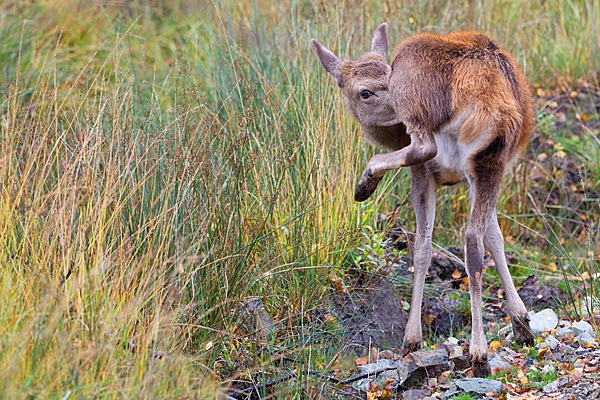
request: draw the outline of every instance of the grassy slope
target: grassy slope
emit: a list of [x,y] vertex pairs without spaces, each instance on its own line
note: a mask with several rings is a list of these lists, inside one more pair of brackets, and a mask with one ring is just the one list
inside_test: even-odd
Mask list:
[[[421,29],[439,32],[470,27],[488,31],[516,54],[536,89],[572,84],[599,68],[597,1],[486,2],[485,6],[441,2],[420,6],[391,2],[247,2],[142,1],[126,6],[57,0],[52,2],[13,2],[0,7],[0,65],[4,79],[0,84],[0,236],[4,245],[0,250],[0,397],[82,398],[99,397],[174,397],[192,393],[209,395],[215,372],[236,368],[240,373],[261,368],[260,340],[245,335],[241,325],[245,300],[260,295],[268,312],[281,324],[277,346],[296,349],[312,363],[328,362],[323,352],[312,350],[312,339],[329,333],[306,325],[315,302],[326,292],[323,282],[336,268],[357,242],[363,224],[373,224],[379,205],[387,209],[408,196],[405,171],[389,178],[375,200],[360,207],[351,200],[355,178],[374,149],[361,145],[360,131],[342,110],[340,96],[307,47],[314,36],[342,55],[355,57],[366,49],[371,30],[381,22],[389,22],[393,42]],[[467,212],[464,189],[453,189],[440,195],[441,241],[459,241]],[[530,214],[534,208],[524,195],[509,197],[516,191],[507,185],[502,201],[506,214]],[[411,221],[410,207],[403,208],[402,217]],[[521,177],[524,166],[518,165],[515,177]],[[165,350],[170,357],[152,357]],[[505,229],[517,231],[512,222]]]

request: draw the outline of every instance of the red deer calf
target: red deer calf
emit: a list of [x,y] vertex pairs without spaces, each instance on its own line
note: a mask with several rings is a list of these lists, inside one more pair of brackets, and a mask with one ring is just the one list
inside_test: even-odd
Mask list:
[[477,376],[488,376],[487,346],[482,319],[482,279],[484,243],[492,255],[503,286],[516,342],[532,344],[533,338],[526,309],[513,284],[504,253],[504,240],[497,220],[496,209],[500,184],[509,161],[527,145],[532,127],[532,109],[529,85],[512,56],[483,34],[475,32],[456,32],[443,36],[425,33],[408,38],[397,47],[390,67],[386,60],[388,50],[387,25],[383,24],[374,32],[370,51],[356,60],[341,60],[314,39],[312,45],[323,66],[333,77],[343,93],[347,107],[361,125],[367,138],[391,150],[371,158],[359,181],[355,194],[356,201],[363,201],[369,198],[386,172],[409,165],[412,177],[411,192],[417,225],[414,261],[414,282],[410,312],[403,343],[407,351],[417,350],[422,342],[421,309],[424,280],[431,262],[432,242],[437,187],[466,181],[470,185],[471,208],[470,221],[465,234],[465,249],[472,316],[472,333],[470,352],[473,372]]

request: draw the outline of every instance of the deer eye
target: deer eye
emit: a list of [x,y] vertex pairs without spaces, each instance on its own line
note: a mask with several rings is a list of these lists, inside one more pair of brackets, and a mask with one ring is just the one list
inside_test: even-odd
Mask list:
[[367,90],[362,90],[359,94],[359,95],[361,98],[366,100],[367,99],[373,95],[373,93]]

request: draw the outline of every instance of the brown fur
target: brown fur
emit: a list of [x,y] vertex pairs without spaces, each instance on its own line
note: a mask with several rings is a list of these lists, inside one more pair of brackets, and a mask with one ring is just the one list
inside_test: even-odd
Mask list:
[[386,28],[385,23],[374,32],[370,52],[355,60],[341,60],[314,40],[313,46],[323,66],[335,78],[345,97],[345,102],[351,113],[362,124],[365,137],[393,151],[372,157],[359,181],[355,195],[355,200],[364,201],[373,193],[385,172],[392,169],[409,166],[412,174],[411,188],[417,223],[414,263],[415,269],[412,305],[405,335],[406,348],[413,351],[419,347],[422,337],[420,321],[423,284],[431,259],[431,239],[435,202],[435,189],[441,185],[451,185],[466,180],[470,186],[472,205],[470,222],[465,234],[466,259],[473,316],[473,330],[470,350],[475,376],[488,375],[487,348],[481,317],[482,299],[481,290],[484,244],[492,253],[506,293],[508,315],[512,318],[515,337],[522,342],[533,343],[525,307],[518,295],[510,277],[503,249],[503,239],[497,222],[496,206],[500,184],[507,165],[527,144],[531,133],[533,117],[529,85],[512,56],[482,33],[468,31],[451,33],[443,36],[425,33],[408,38],[396,48],[390,67],[385,62],[388,47]]

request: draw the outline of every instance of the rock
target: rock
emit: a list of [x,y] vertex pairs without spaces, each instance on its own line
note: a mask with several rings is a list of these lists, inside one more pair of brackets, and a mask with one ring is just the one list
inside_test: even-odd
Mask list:
[[558,326],[561,327],[569,327],[571,326],[571,322],[567,320],[559,320],[559,322]]
[[396,362],[388,359],[380,359],[375,363],[371,363],[357,367],[359,373],[363,374],[365,373],[370,374],[374,374],[383,370],[388,369],[396,369]]
[[424,351],[418,351],[411,353],[404,357],[402,361],[398,362],[397,369],[399,376],[398,381],[400,385],[410,386],[419,382],[421,383],[426,379],[436,378],[443,372],[451,369],[448,357],[448,352],[445,347],[441,347],[434,350]]
[[362,392],[368,392],[371,381],[367,378],[364,378],[359,380],[352,383],[352,386],[358,390]]
[[490,368],[491,368],[493,372],[495,372],[499,370],[501,371],[510,369],[511,365],[502,358],[502,357],[497,354],[493,354],[489,359]]
[[460,392],[457,387],[456,384],[451,384],[448,389],[448,390],[445,391],[442,397],[443,399],[447,399],[452,397],[455,395],[460,393]]
[[458,386],[457,387],[468,393],[473,393],[484,394],[494,392],[500,394],[502,387],[502,382],[483,378],[468,378],[466,379],[459,380],[454,383]]
[[449,348],[449,351],[448,358],[451,360],[458,357],[462,357],[464,355],[462,347],[457,345],[458,346],[453,346]]
[[458,345],[459,341],[459,340],[453,337],[448,337],[444,344],[446,345],[450,345],[454,346]]
[[566,345],[563,348],[563,352],[566,354],[570,354],[568,355],[574,354],[575,350],[572,346],[568,345]]
[[431,390],[407,390],[402,393],[402,398],[405,400],[420,400],[432,393],[431,392]]
[[440,348],[434,350],[424,351],[422,350],[411,353],[404,358],[403,361],[410,357],[414,360],[415,364],[419,367],[432,367],[434,366],[448,364],[448,353],[446,349]]
[[576,336],[574,332],[571,327],[563,327],[558,329],[556,333],[558,338],[562,340],[565,339],[571,339],[575,337]]
[[546,342],[542,342],[540,343],[536,346],[539,350],[540,350],[548,348],[549,346]]
[[533,333],[540,333],[548,331],[553,329],[557,326],[558,322],[558,317],[555,312],[551,309],[545,309],[537,313],[531,312],[529,314],[531,320],[529,323]]
[[545,339],[545,343],[548,345],[551,350],[555,350],[559,346],[560,342],[552,335],[547,335]]
[[559,388],[568,384],[568,378],[566,377],[562,377],[544,386],[542,389],[544,393],[551,393],[556,392],[560,389]]
[[587,322],[582,320],[572,325],[571,329],[572,329],[576,337],[577,336],[578,336],[585,332],[589,333],[594,339],[596,337],[596,333],[594,330],[593,326]]
[[588,332],[584,332],[580,335],[576,338],[576,339],[581,346],[585,348],[593,347],[597,347],[597,344],[592,335]]
[[501,338],[506,338],[512,333],[511,326],[509,325],[502,328],[498,331],[498,336]]
[[395,361],[399,360],[403,357],[401,355],[393,352],[389,350],[384,350],[378,353],[378,358],[381,359],[387,359]]

